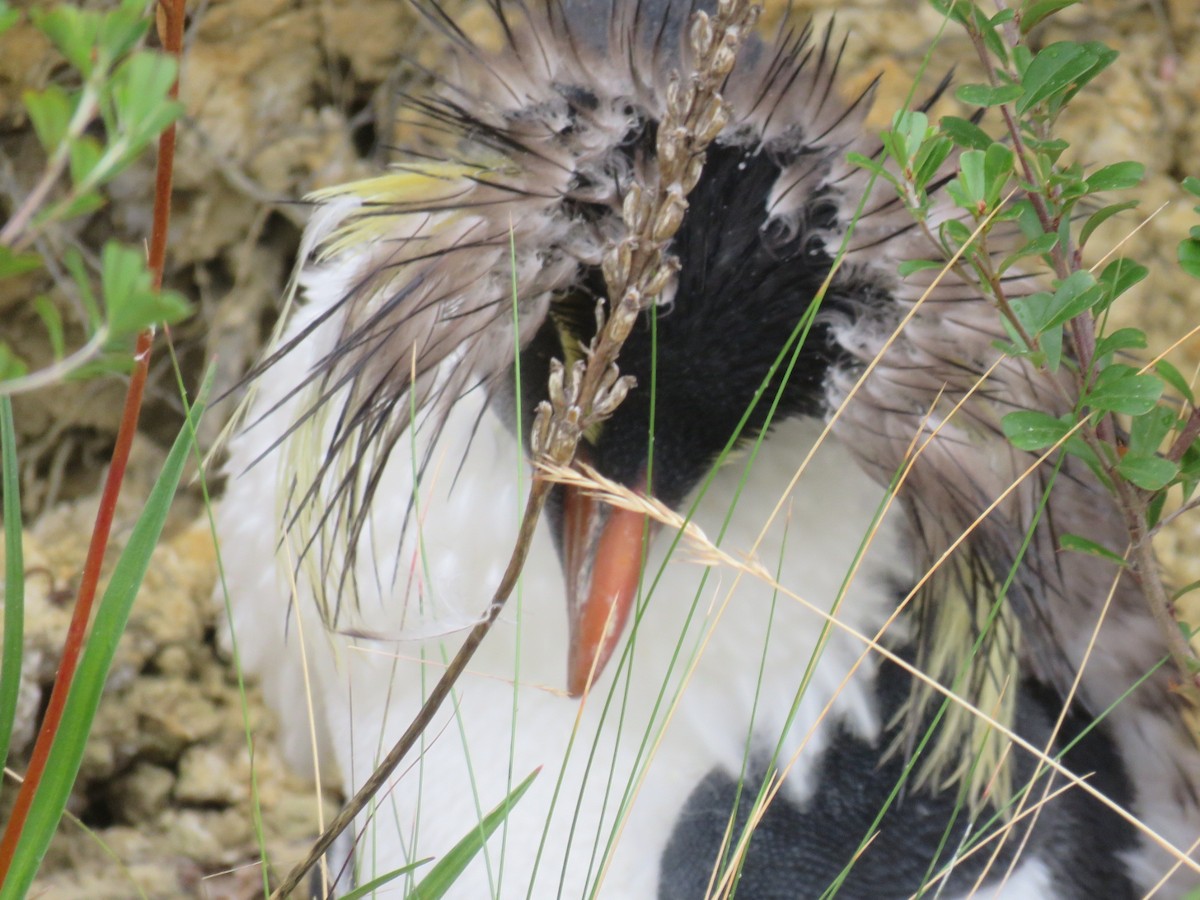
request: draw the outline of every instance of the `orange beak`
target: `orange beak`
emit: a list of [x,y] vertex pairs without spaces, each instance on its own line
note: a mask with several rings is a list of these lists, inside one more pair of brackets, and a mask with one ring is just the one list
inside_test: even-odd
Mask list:
[[600,676],[623,632],[635,599],[641,571],[648,521],[646,515],[605,505],[577,488],[564,487],[562,548],[567,591],[569,629],[568,690],[572,697],[582,696]]

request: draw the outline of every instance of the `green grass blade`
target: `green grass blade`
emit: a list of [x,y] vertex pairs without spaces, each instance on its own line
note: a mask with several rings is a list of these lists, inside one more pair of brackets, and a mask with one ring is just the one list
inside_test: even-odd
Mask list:
[[531,785],[541,770],[540,766],[532,772],[496,807],[487,814],[478,825],[461,840],[442,858],[408,896],[408,900],[437,900],[443,896],[486,842],[491,835],[506,819],[511,810]]
[[431,861],[432,856],[415,862],[377,877],[366,883],[341,896],[341,900],[357,900],[376,890],[400,876],[409,873]]
[[[203,402],[197,402],[174,444],[126,546],[115,567],[101,601],[77,671],[68,694],[61,727],[50,751],[45,773],[19,841],[8,876],[0,892],[0,900],[24,898],[34,878],[63,813],[82,760],[84,748],[118,644],[161,532],[191,448],[195,426],[203,411]],[[211,374],[200,395],[206,395]]]
[[2,655],[0,659],[0,769],[6,764],[21,680],[24,610],[24,571],[18,473],[15,440],[15,430],[10,397],[0,397],[0,446],[5,550],[6,556],[4,602],[4,631]]

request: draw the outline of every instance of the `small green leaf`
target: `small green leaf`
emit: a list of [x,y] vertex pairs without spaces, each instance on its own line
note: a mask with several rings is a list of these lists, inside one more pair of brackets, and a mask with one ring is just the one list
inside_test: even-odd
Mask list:
[[1096,61],[1092,68],[1074,83],[1061,98],[1061,102],[1069,102],[1083,87],[1111,65],[1120,56],[1119,52],[1098,41],[1092,41],[1085,45],[1090,50],[1095,53]]
[[1050,172],[1051,168],[1056,165],[1063,152],[1071,146],[1065,139],[1038,139],[1031,136],[1025,140],[1029,146],[1037,151],[1034,162],[1036,162],[1035,171],[1039,173]]
[[1044,102],[1063,102],[1110,64],[1118,54],[1099,42],[1078,43],[1070,41],[1062,41],[1047,46],[1036,55],[1024,74],[1022,84],[1023,93],[1016,106],[1018,114],[1024,114],[1034,106]]
[[942,223],[939,229],[939,235],[943,241],[945,248],[952,252],[970,242],[972,238],[972,230],[956,219],[951,219]]
[[1181,471],[1180,484],[1181,492],[1180,503],[1186,503],[1190,501],[1199,483],[1195,478],[1184,477]]
[[163,322],[175,322],[187,316],[190,308],[180,294],[169,291],[155,291],[152,287],[151,276],[140,253],[111,240],[102,249],[101,281],[109,328],[114,339],[137,333],[150,326]]
[[1167,499],[1167,491],[1160,491],[1155,493],[1150,497],[1146,512],[1146,525],[1152,529],[1158,525]]
[[1176,422],[1175,412],[1165,406],[1159,405],[1144,414],[1133,418],[1129,436],[1129,453],[1135,456],[1152,456],[1156,454],[1167,435],[1172,429]]
[[1010,413],[1004,416],[1001,423],[1004,434],[1014,446],[1021,450],[1036,451],[1055,444],[1065,436],[1072,428],[1072,423],[1037,410],[1024,410]]
[[972,5],[962,0],[930,0],[931,6],[941,14],[962,25],[968,25],[971,21],[971,13],[974,9]]
[[846,160],[853,165],[860,167],[877,177],[881,177],[893,185],[899,194],[903,194],[906,189],[899,178],[878,159],[867,157],[859,153],[849,153]]
[[1029,241],[1016,251],[1004,259],[997,270],[1001,275],[1016,262],[1022,259],[1032,256],[1041,256],[1051,251],[1058,244],[1058,235],[1054,233],[1044,233]]
[[958,100],[966,104],[981,107],[989,107],[996,106],[1016,100],[1022,93],[1022,87],[1017,84],[1007,84],[994,87],[982,84],[967,84],[961,86],[956,90],[955,95]]
[[1031,336],[1036,337],[1045,327],[1049,319],[1053,295],[1047,292],[1038,292],[1026,296],[1014,298],[1010,301],[1010,305],[1018,320],[1025,329]]
[[1006,355],[1016,358],[1028,358],[1032,351],[1007,316],[1002,316],[1000,321],[1010,339],[1008,342],[1000,340],[993,341],[992,345]]
[[1141,330],[1134,328],[1123,328],[1102,337],[1097,342],[1095,350],[1095,356],[1099,361],[1112,354],[1126,349],[1141,349],[1147,347],[1146,336]]
[[1181,187],[1187,192],[1200,199],[1200,178],[1193,176],[1186,176],[1181,183]]
[[44,151],[51,155],[65,138],[73,112],[74,102],[61,87],[51,84],[41,91],[26,91],[23,95],[24,106]]
[[1189,478],[1200,478],[1200,444],[1194,443],[1185,449],[1183,455],[1181,462],[1181,474]]
[[958,191],[954,192],[956,202],[963,208],[974,212],[978,211],[977,207],[984,205],[986,188],[985,173],[985,151],[969,150],[963,152],[959,158],[959,166],[960,170],[957,181]]
[[1157,456],[1140,456],[1129,452],[1118,463],[1117,470],[1126,480],[1145,490],[1156,491],[1161,489],[1171,482],[1179,472],[1179,463]]
[[1015,219],[1023,235],[1029,240],[1036,239],[1044,233],[1038,213],[1029,199],[1016,199],[1012,204],[1012,208],[1015,213]]
[[1065,551],[1079,552],[1099,557],[1114,563],[1123,568],[1128,565],[1126,560],[1121,556],[1095,542],[1075,534],[1063,534],[1060,539],[1060,547]]
[[1089,216],[1081,230],[1078,245],[1083,247],[1097,228],[1110,218],[1122,212],[1136,207],[1140,201],[1133,200],[1122,203],[1108,205]]
[[923,112],[911,110],[900,110],[893,118],[892,129],[883,135],[884,142],[893,158],[903,166],[908,166],[925,140],[930,130],[927,116]]
[[130,135],[130,141],[140,152],[140,146],[160,132],[182,111],[179,104],[168,101],[167,97],[177,75],[177,66],[173,57],[148,51],[133,53],[123,61],[114,73],[111,89],[118,120]]
[[148,30],[150,22],[144,12],[144,8],[127,3],[105,13],[101,21],[96,40],[99,51],[109,63],[122,57],[131,50]]
[[984,154],[985,201],[988,209],[994,209],[998,204],[1004,188],[1013,170],[1014,155],[1010,149],[1002,144],[997,142],[988,147]]
[[1058,189],[1059,193],[1059,203],[1064,212],[1070,209],[1083,197],[1088,196],[1087,189],[1082,179],[1081,171],[1082,167],[1077,164],[1073,164],[1068,169],[1055,171],[1051,174],[1050,185]]
[[1011,56],[1014,66],[1019,78],[1023,78],[1025,73],[1033,59],[1033,51],[1025,44],[1019,43],[1011,47]]
[[1106,296],[1103,306],[1107,307],[1111,302],[1148,276],[1148,269],[1135,261],[1124,257],[1119,257],[1108,264],[1101,275],[1100,280]]
[[1162,393],[1164,385],[1160,379],[1152,375],[1139,375],[1132,367],[1114,363],[1099,373],[1093,389],[1084,400],[1094,410],[1134,415],[1144,414],[1154,407]]
[[944,138],[933,138],[928,140],[922,145],[913,162],[914,173],[913,178],[914,185],[920,190],[924,190],[928,184],[934,177],[953,150],[952,142]]
[[1194,238],[1189,238],[1179,242],[1177,253],[1180,266],[1185,272],[1195,278],[1200,279],[1200,239]]
[[898,274],[903,278],[916,272],[934,269],[942,269],[947,264],[943,261],[916,259],[918,260],[907,260],[899,264],[897,268]]
[[46,11],[35,8],[30,11],[31,21],[46,36],[72,65],[86,77],[91,74],[93,66],[92,52],[100,25],[101,16],[98,12],[79,9],[63,4]]
[[1003,59],[1006,51],[1006,43],[996,23],[1002,21],[1006,11],[1003,10],[990,20],[980,8],[974,6],[973,13],[974,30],[979,33],[990,53],[997,58]]
[[115,334],[138,333],[145,323],[144,317],[135,312],[127,312],[128,308],[136,303],[144,293],[150,290],[151,278],[140,253],[113,241],[109,241],[103,246],[101,276],[102,290],[110,329]]
[[1023,94],[1017,106],[1018,113],[1024,114],[1033,106],[1066,90],[1094,64],[1093,55],[1081,44],[1071,41],[1061,41],[1048,45],[1036,54],[1023,76]]
[[42,262],[40,255],[35,252],[17,252],[6,246],[0,245],[0,278],[12,277],[41,268]]
[[1109,165],[1101,168],[1088,177],[1084,182],[1089,193],[1104,191],[1119,190],[1135,187],[1140,184],[1144,176],[1145,168],[1143,164],[1131,161],[1127,161]]
[[1090,273],[1084,269],[1072,273],[1058,285],[1047,310],[1047,319],[1043,328],[1050,329],[1062,324],[1090,309],[1104,297],[1104,290]]
[[993,142],[993,138],[976,124],[960,117],[946,116],[939,121],[942,132],[956,145],[966,149],[986,150]]
[[884,167],[877,159],[869,157],[857,152],[852,152],[847,154],[847,161],[853,165],[878,174],[882,174]]
[[1155,369],[1158,375],[1174,390],[1191,404],[1195,405],[1195,399],[1189,383],[1179,370],[1171,363],[1164,359],[1155,363]]
[[1021,35],[1025,35],[1043,20],[1065,8],[1076,4],[1080,0],[1041,0],[1030,4],[1021,11],[1020,28]]

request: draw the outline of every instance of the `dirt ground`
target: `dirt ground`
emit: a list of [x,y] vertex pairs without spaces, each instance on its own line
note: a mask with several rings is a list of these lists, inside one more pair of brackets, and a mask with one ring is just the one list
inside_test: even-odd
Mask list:
[[[233,386],[254,358],[273,316],[307,212],[298,200],[308,191],[375,172],[404,136],[395,128],[398,92],[416,81],[409,59],[436,66],[428,35],[404,0],[212,0],[191,4],[182,87],[187,113],[181,129],[167,281],[195,302],[197,315],[172,333],[185,378],[195,385],[204,361],[216,360],[218,393]],[[35,895],[54,898],[249,897],[261,892],[260,853],[252,807],[246,721],[270,731],[270,717],[250,684],[244,708],[235,674],[215,646],[221,608],[212,601],[215,557],[199,486],[183,489],[124,638],[66,822],[46,861]],[[1166,348],[1200,321],[1200,290],[1175,270],[1174,247],[1196,218],[1176,185],[1185,174],[1199,175],[1200,14],[1189,0],[1093,0],[1067,13],[1044,39],[1100,40],[1121,51],[1119,62],[1071,108],[1065,130],[1080,161],[1141,160],[1149,171],[1139,210],[1145,216],[1163,207],[1121,250],[1150,266],[1152,274],[1119,314],[1149,332],[1151,350]],[[68,385],[18,400],[30,617],[15,759],[20,770],[51,682],[123,397],[124,384],[112,379]],[[885,122],[904,96],[941,22],[923,0],[801,0],[793,5],[824,20],[837,8],[836,29],[849,35],[843,66],[848,94],[883,73],[874,126]],[[21,25],[0,40],[0,211],[36,178],[42,161],[19,103],[20,92],[57,77],[53,54],[34,30]],[[254,756],[264,847],[277,868],[297,858],[316,829],[316,794],[301,776],[288,773],[270,741],[259,741]],[[142,431],[118,520],[117,543],[131,525],[181,418],[167,353],[160,343]],[[112,203],[62,239],[92,248],[111,235],[139,243],[149,231],[151,176],[149,160],[122,175],[112,189]],[[28,299],[51,285],[30,277],[0,285],[0,335],[36,362],[45,357],[42,328]],[[1192,516],[1161,538],[1159,551],[1177,583],[1200,580],[1200,517]],[[938,75],[957,64],[959,80],[970,77],[971,48],[955,34],[936,48],[930,70]],[[1187,376],[1200,367],[1200,338],[1192,337],[1172,355]],[[1112,224],[1091,246],[1107,249],[1137,224],[1132,215]],[[227,402],[207,418],[202,438],[211,443],[231,406]],[[12,798],[11,780],[0,791],[0,819]]]

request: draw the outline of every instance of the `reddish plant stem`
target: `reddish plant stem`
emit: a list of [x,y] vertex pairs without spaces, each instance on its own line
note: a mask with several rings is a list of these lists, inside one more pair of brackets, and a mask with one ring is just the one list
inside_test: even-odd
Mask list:
[[[175,149],[176,145],[176,126],[172,123],[160,134],[156,172],[152,227],[148,256],[148,267],[151,272],[155,289],[160,289],[162,285],[169,223]],[[159,37],[165,51],[180,60],[182,48],[184,17],[184,0],[161,0],[156,10]],[[178,76],[168,95],[173,100],[178,100],[179,82]]]
[[53,741],[58,732],[70,686],[81,654],[99,580],[101,567],[110,532],[116,504],[137,423],[148,366],[152,333],[145,332],[139,336],[135,353],[135,368],[130,381],[111,465],[104,486],[72,617],[64,644],[63,654],[42,724],[35,743],[28,768],[14,804],[14,808],[0,843],[0,884],[7,873],[45,767]]
[[[149,364],[153,330],[146,330],[138,336],[134,353],[134,366],[127,392],[111,463],[105,481],[72,617],[64,643],[63,654],[44,718],[31,755],[30,763],[14,803],[12,814],[0,839],[0,885],[6,877],[62,720],[68,693],[83,649],[119,494],[137,427]],[[154,200],[154,214],[148,263],[156,289],[161,287],[168,227],[175,141],[175,126],[171,125],[160,136]],[[183,0],[165,0],[159,7],[159,33],[165,50],[178,58],[182,47]],[[172,98],[178,97],[177,81],[171,91]]]

